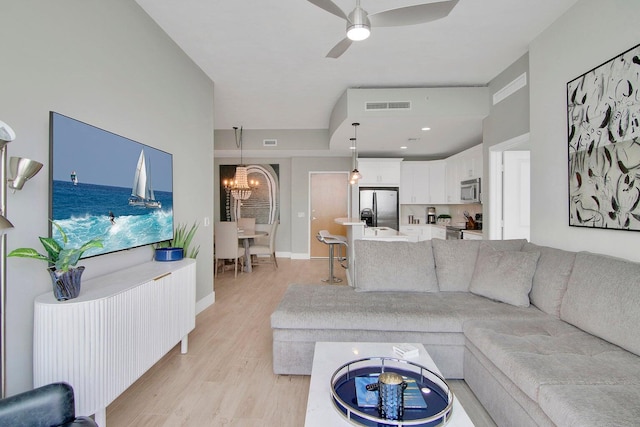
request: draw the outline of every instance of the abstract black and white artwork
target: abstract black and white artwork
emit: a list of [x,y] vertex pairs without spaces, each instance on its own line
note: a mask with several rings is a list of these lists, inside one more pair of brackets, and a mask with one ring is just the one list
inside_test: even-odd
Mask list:
[[640,44],[567,83],[569,198],[569,226],[640,231]]

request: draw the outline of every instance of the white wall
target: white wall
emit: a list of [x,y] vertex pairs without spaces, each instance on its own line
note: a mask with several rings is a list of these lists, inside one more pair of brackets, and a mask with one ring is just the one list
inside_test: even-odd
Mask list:
[[581,0],[537,38],[530,46],[531,150],[531,240],[535,243],[573,250],[587,250],[640,261],[640,251],[636,250],[640,239],[640,234],[636,232],[578,228],[568,226],[568,200],[567,179],[568,171],[566,83],[615,56],[640,43],[640,27],[637,20],[640,15],[640,0]]
[[[48,133],[49,111],[53,110],[173,154],[174,166],[174,209],[176,222],[202,221],[205,216],[213,219],[213,84],[142,10],[136,3],[130,0],[53,0],[2,1],[0,89],[1,99],[0,118],[16,130],[17,139],[8,145],[8,156],[22,156],[41,161],[46,167],[19,192],[8,195],[7,215],[16,227],[8,235],[8,250],[18,247],[39,247],[38,236],[47,236],[49,195],[48,168],[49,150]],[[35,296],[51,291],[51,281],[45,270],[46,264],[27,259],[9,258],[7,264],[8,282],[7,305],[7,393],[12,394],[32,388],[32,353],[33,301]],[[153,254],[151,246],[85,260],[85,279],[150,260]],[[195,242],[201,245],[197,276],[197,300],[213,300],[212,229],[201,227]],[[51,334],[67,325],[51,325]]]

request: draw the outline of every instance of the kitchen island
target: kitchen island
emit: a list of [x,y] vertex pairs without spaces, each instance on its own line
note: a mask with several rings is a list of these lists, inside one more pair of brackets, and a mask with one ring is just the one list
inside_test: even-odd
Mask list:
[[348,258],[348,265],[346,277],[350,286],[354,286],[355,282],[355,269],[357,267],[353,242],[358,239],[371,240],[398,241],[409,241],[411,236],[393,229],[386,227],[367,227],[365,222],[355,217],[344,217],[340,218],[336,218],[335,222],[345,226],[347,230]]

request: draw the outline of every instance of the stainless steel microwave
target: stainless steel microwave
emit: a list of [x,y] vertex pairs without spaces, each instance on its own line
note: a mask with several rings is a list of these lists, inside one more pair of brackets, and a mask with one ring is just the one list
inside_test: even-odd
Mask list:
[[462,181],[461,180],[460,198],[462,202],[467,203],[481,203],[481,199],[480,190],[481,192],[480,178],[471,179]]

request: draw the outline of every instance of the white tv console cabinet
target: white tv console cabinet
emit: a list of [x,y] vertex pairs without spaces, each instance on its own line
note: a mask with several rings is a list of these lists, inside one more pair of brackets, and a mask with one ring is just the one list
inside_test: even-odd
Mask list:
[[34,317],[34,388],[60,380],[71,384],[75,392],[76,413],[80,415],[95,415],[96,422],[102,427],[106,427],[106,407],[180,341],[182,353],[186,353],[188,333],[195,328],[195,300],[196,260],[185,259],[172,262],[150,262],[82,282],[80,297],[64,302],[57,301],[51,291],[35,298]]

